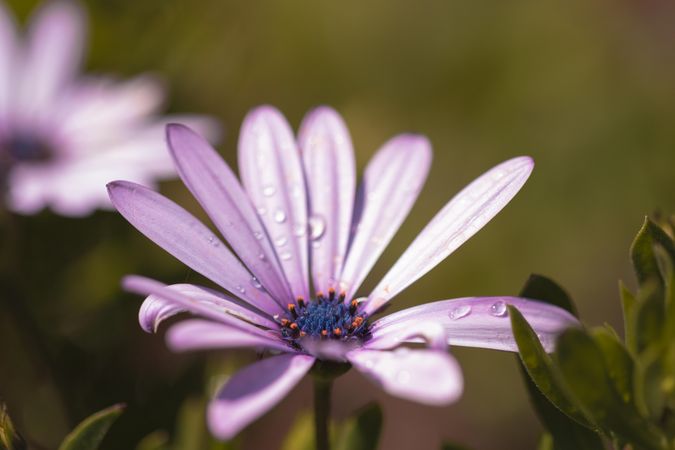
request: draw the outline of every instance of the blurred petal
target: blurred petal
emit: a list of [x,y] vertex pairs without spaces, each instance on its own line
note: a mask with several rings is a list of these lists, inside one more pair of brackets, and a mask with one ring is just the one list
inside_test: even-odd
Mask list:
[[502,163],[489,170],[471,183],[446,204],[418,236],[384,277],[370,296],[364,311],[371,314],[408,286],[425,274],[476,233],[504,207],[511,200],[524,184],[535,166],[530,157],[517,157]]
[[[168,289],[172,289],[196,301],[216,306],[229,314],[260,326],[272,329],[276,329],[278,325],[265,313],[255,310],[250,306],[242,301],[208,288],[191,284],[177,284],[167,286]],[[151,295],[144,300],[139,312],[139,323],[146,332],[156,332],[161,322],[179,313],[187,311],[182,307],[172,302],[168,302],[157,296]]]
[[267,338],[259,335],[254,335],[245,331],[215,322],[197,319],[190,319],[179,322],[168,329],[166,339],[168,347],[174,351],[182,351],[237,348],[264,348],[287,352],[293,351],[290,346],[278,338],[271,336]]
[[279,310],[266,292],[253,286],[254,281],[250,274],[230,251],[212,232],[197,219],[181,207],[161,195],[134,183],[118,181],[108,185],[112,203],[127,220],[142,233],[168,252],[194,270],[210,279],[254,306],[268,313]]
[[445,352],[427,349],[416,349],[400,348],[394,351],[364,350],[356,350],[347,355],[354,367],[390,395],[425,404],[441,406],[450,404],[459,399],[463,390],[463,377],[458,363],[451,355]]
[[239,433],[242,429],[274,407],[302,378],[310,369],[314,362],[314,358],[306,355],[295,355],[287,354],[264,359],[250,365],[238,372],[228,380],[208,406],[207,417],[209,427],[214,436],[220,439],[227,440]]
[[21,109],[23,120],[34,116],[43,117],[50,113],[51,104],[54,100],[72,80],[78,70],[83,51],[85,28],[85,19],[83,11],[78,7],[76,2],[60,0],[46,2],[31,18],[29,31],[28,46],[22,66],[20,102],[17,106]]
[[432,157],[430,144],[425,137],[413,135],[400,135],[387,142],[372,159],[366,168],[357,198],[356,210],[360,216],[354,216],[352,241],[341,277],[341,286],[347,291],[346,302],[351,299],[408,214],[424,184],[428,173]]
[[292,297],[287,283],[274,251],[265,231],[249,199],[230,168],[206,140],[185,126],[173,124],[167,127],[167,138],[180,175],[185,184],[197,199],[238,256],[279,304],[286,304],[288,299]]
[[15,79],[15,74],[17,50],[17,46],[16,25],[13,17],[6,7],[4,2],[0,2],[0,135],[4,132],[7,125],[9,111],[11,106],[11,96],[13,93],[13,83]]
[[453,345],[485,348],[510,351],[517,351],[517,346],[513,337],[506,305],[513,305],[522,313],[539,337],[545,349],[549,352],[553,350],[556,337],[566,328],[579,325],[578,321],[568,311],[546,303],[515,297],[469,297],[434,302],[410,308],[391,314],[376,321],[371,326],[372,340],[367,344],[371,347],[384,348],[399,345],[402,341],[415,342],[420,339],[410,339],[408,330],[421,322],[434,322],[443,326],[447,335],[448,344]]
[[265,337],[271,337],[270,333],[225,311],[221,308],[209,303],[204,303],[196,300],[174,289],[171,289],[166,285],[155,280],[141,276],[131,275],[123,278],[122,283],[123,288],[129,292],[147,296],[153,295],[162,299],[168,302],[172,302],[182,307],[185,311],[223,323],[254,335]]
[[354,155],[350,135],[342,119],[337,112],[327,107],[320,107],[309,113],[302,122],[299,134],[299,143],[303,158],[309,194],[310,214],[311,264],[315,290],[327,291],[331,287],[338,289],[337,282],[346,254],[353,210],[355,187],[355,168]]
[[240,134],[238,155],[240,174],[244,187],[253,202],[270,237],[274,243],[279,260],[290,286],[294,298],[298,296],[309,299],[308,280],[307,218],[307,197],[302,165],[293,132],[283,116],[278,110],[268,106],[263,106],[252,111],[245,119]]

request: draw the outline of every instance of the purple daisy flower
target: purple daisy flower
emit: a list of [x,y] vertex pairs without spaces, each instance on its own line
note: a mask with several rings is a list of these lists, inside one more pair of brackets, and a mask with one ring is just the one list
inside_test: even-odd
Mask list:
[[[253,110],[244,121],[239,139],[239,166],[243,187],[230,168],[204,139],[183,125],[168,125],[167,141],[182,180],[201,204],[231,248],[184,209],[152,190],[123,180],[108,184],[112,203],[131,224],[171,254],[227,291],[223,292],[190,284],[167,285],[135,275],[124,279],[125,289],[147,296],[139,315],[142,328],[152,333],[165,318],[187,311],[202,318],[187,319],[173,325],[167,332],[168,345],[176,351],[246,347],[269,350],[272,355],[237,372],[220,389],[208,407],[208,421],[213,435],[227,440],[279,402],[318,361],[345,361],[391,395],[432,405],[448,405],[460,396],[464,385],[459,365],[447,351],[448,344],[517,351],[507,315],[507,303],[517,307],[537,332],[545,348],[550,350],[559,331],[578,322],[568,312],[550,305],[515,297],[473,297],[439,301],[406,309],[378,319],[372,319],[389,301],[465,242],[503,208],[523,185],[534,167],[530,157],[513,158],[486,172],[454,197],[423,230],[368,297],[355,298],[360,285],[409,212],[424,184],[431,162],[431,146],[424,136],[405,134],[394,137],[379,150],[367,166],[358,192],[352,143],[343,119],[333,110],[322,106],[304,118],[297,141],[288,123],[278,110],[266,106]],[[403,344],[424,342],[424,347],[404,348]]]
[[218,128],[212,120],[201,116],[156,117],[165,96],[160,82],[147,75],[123,82],[100,76],[83,78],[77,74],[84,47],[86,22],[85,15],[74,1],[48,1],[31,17],[25,38],[21,35],[11,14],[0,0],[0,200],[17,213],[32,214],[49,205],[57,213],[70,216],[86,215],[97,208],[111,208],[104,184],[111,179],[124,178],[151,185],[156,179],[175,176],[175,170],[164,144],[164,129],[167,123],[180,121],[188,124],[211,138],[217,137]]

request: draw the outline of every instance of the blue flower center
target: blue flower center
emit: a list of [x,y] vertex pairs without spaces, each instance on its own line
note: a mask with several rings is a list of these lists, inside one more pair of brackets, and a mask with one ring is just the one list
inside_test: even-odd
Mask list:
[[359,304],[357,300],[353,300],[349,303],[345,303],[345,297],[344,293],[337,295],[332,288],[327,295],[318,292],[315,299],[305,302],[303,298],[298,298],[297,303],[288,305],[288,312],[277,318],[281,326],[281,335],[293,345],[300,347],[300,341],[305,338],[341,340],[363,340],[368,337],[369,329],[366,316],[359,311]]
[[16,133],[4,138],[0,138],[0,161],[6,161],[10,163],[23,162],[43,162],[48,160],[52,155],[52,151],[49,145],[46,144],[44,140],[38,136],[32,135],[28,133]]

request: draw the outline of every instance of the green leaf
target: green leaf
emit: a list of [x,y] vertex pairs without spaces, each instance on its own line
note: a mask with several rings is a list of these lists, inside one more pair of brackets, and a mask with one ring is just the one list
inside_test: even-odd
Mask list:
[[624,403],[635,406],[634,383],[635,362],[630,354],[624,346],[619,340],[614,331],[607,328],[597,328],[592,331],[592,335],[597,345],[603,354],[608,371],[609,376]]
[[59,448],[59,450],[96,450],[99,446],[113,422],[121,415],[125,406],[121,404],[117,404],[100,411],[90,416],[83,421],[70,433],[66,437]]
[[675,260],[675,246],[669,236],[659,227],[647,217],[631,246],[630,254],[639,284],[642,285],[647,282],[654,279],[658,281],[660,286],[663,286],[663,280],[658,261],[654,251],[655,245],[660,245],[668,254],[671,260]]
[[521,291],[520,296],[545,302],[557,306],[566,310],[578,318],[578,312],[573,302],[564,289],[552,280],[541,275],[531,274]]
[[636,300],[633,294],[632,294],[621,280],[619,283],[619,288],[623,314],[625,340],[627,348],[633,353],[637,353],[637,349],[635,325],[635,318]]
[[605,356],[596,342],[588,333],[580,329],[570,328],[560,336],[555,354],[558,365],[570,389],[594,422],[598,424],[606,433],[616,436],[622,441],[629,442],[636,448],[647,450],[665,449],[665,438],[652,424],[639,415],[638,411],[625,403],[615,388],[605,361]]
[[343,426],[335,448],[337,450],[376,450],[381,432],[383,418],[381,408],[376,404],[372,404],[365,407],[354,415],[355,416],[347,420]]
[[541,437],[537,447],[537,450],[554,450],[553,439],[550,433],[544,433]]
[[155,431],[148,435],[143,438],[136,446],[136,450],[170,450],[169,438],[167,433],[163,431]]
[[303,411],[297,415],[296,419],[289,432],[286,436],[281,447],[282,450],[314,450],[314,441],[313,414],[309,411]]
[[635,345],[638,353],[642,352],[649,347],[654,344],[660,343],[665,336],[665,313],[664,291],[662,286],[653,279],[644,283],[637,295],[634,314]]
[[22,450],[27,448],[25,443],[21,436],[17,432],[9,415],[6,405],[0,402],[0,449],[13,450]]
[[553,405],[572,419],[590,429],[597,428],[587,418],[573,399],[565,386],[560,374],[553,364],[550,357],[545,351],[533,329],[519,311],[509,304],[508,308],[513,332],[519,351],[521,361],[527,373],[538,389]]

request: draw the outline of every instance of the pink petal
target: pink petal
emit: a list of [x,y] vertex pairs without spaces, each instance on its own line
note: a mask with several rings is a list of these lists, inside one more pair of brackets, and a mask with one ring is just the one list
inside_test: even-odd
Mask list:
[[290,290],[267,235],[249,199],[231,169],[206,140],[185,126],[173,124],[167,127],[167,138],[180,175],[186,185],[197,199],[238,256],[278,303],[285,305],[291,297]]
[[307,220],[307,197],[302,164],[293,132],[282,114],[272,107],[265,106],[253,110],[245,119],[240,133],[238,158],[241,178],[246,191],[256,207],[269,236],[274,243],[279,260],[290,286],[294,298],[299,296],[309,299],[308,278]]
[[175,257],[197,272],[212,280],[257,308],[269,313],[277,312],[279,308],[266,292],[253,286],[254,281],[251,275],[219,239],[197,219],[181,207],[161,195],[134,183],[118,181],[109,184],[108,187],[113,205],[130,223],[145,235]]
[[51,105],[55,99],[73,79],[79,67],[85,40],[85,19],[83,11],[77,6],[76,2],[66,1],[48,1],[31,18],[29,31],[28,46],[22,66],[20,105],[23,120],[27,120],[31,117],[44,117],[49,114]]
[[445,352],[427,349],[416,349],[400,348],[394,351],[364,350],[357,350],[350,353],[348,357],[353,366],[387,393],[405,399],[425,404],[441,406],[450,404],[459,399],[463,390],[463,377],[458,363],[451,355]]
[[577,319],[563,309],[546,303],[515,297],[468,297],[430,303],[410,308],[391,314],[376,321],[371,325],[372,339],[367,346],[374,348],[389,348],[405,342],[416,342],[420,339],[410,339],[409,329],[420,323],[434,322],[443,326],[447,335],[448,344],[511,351],[517,351],[517,346],[513,337],[507,311],[506,305],[513,305],[521,312],[538,335],[546,351],[553,351],[556,337],[566,328],[579,325]]
[[350,135],[341,117],[333,110],[327,107],[320,107],[309,113],[302,122],[299,134],[299,143],[303,158],[310,200],[310,229],[312,271],[314,290],[325,291],[332,287],[338,289],[337,283],[346,253],[352,217],[355,189],[355,168],[354,155]]
[[432,157],[430,144],[425,137],[413,135],[400,135],[387,142],[372,159],[366,168],[357,198],[357,204],[353,227],[353,236],[340,280],[342,285],[347,292],[346,301],[350,300],[390,241],[408,214],[423,186],[428,173]]
[[[205,287],[188,284],[174,284],[166,287],[180,293],[198,302],[213,305],[234,316],[262,327],[273,329],[279,328],[277,323],[272,320],[268,314],[255,310],[239,300]],[[142,304],[139,313],[139,323],[146,332],[156,332],[161,322],[175,315],[187,311],[181,306],[153,295],[149,295]]]
[[384,277],[369,297],[369,301],[365,308],[366,313],[372,313],[381,307],[404,289],[429,271],[477,232],[503,208],[511,200],[524,184],[535,166],[530,157],[518,157],[504,162],[489,170],[471,183],[446,204],[418,236]]
[[261,360],[248,366],[237,373],[225,383],[208,406],[207,417],[209,427],[214,436],[220,439],[227,440],[239,433],[242,429],[261,416],[278,403],[302,378],[310,369],[314,362],[314,358],[306,355],[295,355],[287,354],[272,357]]
[[11,106],[11,97],[14,91],[13,86],[15,71],[17,51],[17,45],[16,26],[14,18],[3,2],[0,2],[0,134],[6,131],[8,117]]
[[255,335],[266,337],[272,336],[269,332],[235,316],[215,305],[198,301],[174,289],[170,289],[164,284],[152,279],[140,276],[131,275],[125,277],[122,281],[123,288],[129,292],[147,296],[152,295],[160,298],[168,302],[172,302],[179,306],[184,310],[200,316],[205,317]]
[[415,321],[399,328],[394,332],[388,333],[383,331],[377,338],[373,337],[369,341],[365,343],[364,348],[378,350],[388,350],[399,346],[404,343],[421,341],[426,343],[427,347],[436,350],[445,350],[448,346],[448,337],[445,328],[441,323],[432,321]]
[[166,339],[168,347],[177,352],[196,350],[202,350],[236,348],[263,348],[287,352],[292,351],[291,347],[279,339],[272,336],[268,338],[215,322],[197,319],[188,319],[180,322],[170,327],[167,332]]

